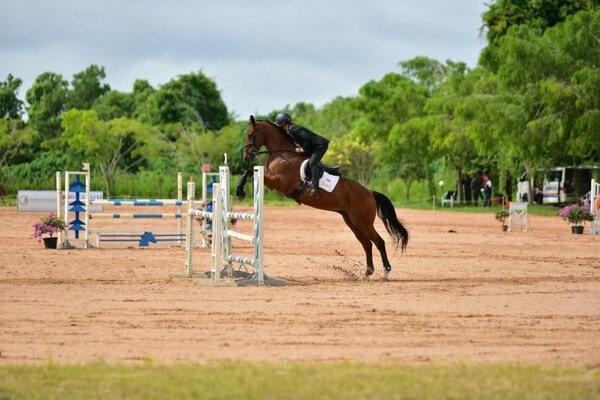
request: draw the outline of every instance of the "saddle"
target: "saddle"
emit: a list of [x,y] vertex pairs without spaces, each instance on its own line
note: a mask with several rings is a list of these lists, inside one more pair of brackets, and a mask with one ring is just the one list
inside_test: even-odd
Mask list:
[[[341,175],[338,166],[334,167],[327,166],[320,162],[319,161],[318,167],[321,188],[330,192],[334,189]],[[312,177],[311,168],[310,170],[308,159],[303,161],[300,170],[300,174],[301,182],[299,186],[286,196],[295,200],[299,204],[301,204],[299,197],[307,185],[311,185]],[[323,177],[325,171],[331,176],[324,181],[326,181],[324,186]]]
[[[324,171],[331,175],[337,176],[341,176],[340,167],[338,166],[328,166],[319,161],[318,165],[319,177],[323,177]],[[304,166],[304,175],[306,176],[306,180],[310,180],[312,177],[312,172],[309,163],[305,161]]]

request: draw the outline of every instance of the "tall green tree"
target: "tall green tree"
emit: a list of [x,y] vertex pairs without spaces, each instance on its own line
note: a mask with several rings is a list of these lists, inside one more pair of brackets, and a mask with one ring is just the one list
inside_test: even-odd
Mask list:
[[84,149],[84,157],[95,165],[99,166],[106,183],[106,195],[110,197],[113,179],[118,170],[128,171],[140,165],[150,157],[172,149],[156,129],[144,123],[126,118],[119,118],[108,121],[101,120],[95,111],[71,109],[65,114],[63,123],[64,133],[63,138],[69,145]]
[[36,131],[29,127],[21,119],[12,119],[0,118],[0,177],[2,169],[6,166],[22,151],[24,147],[31,144],[37,135]]
[[[435,160],[439,158],[439,154],[433,149],[431,136],[434,120],[423,117],[415,117],[402,124],[396,125],[388,137],[386,144],[380,152],[379,161],[386,166],[385,171],[392,176],[397,177],[403,181],[406,187],[406,202],[410,201],[411,188],[414,183],[423,180],[433,182]],[[434,195],[435,187],[429,183],[430,195]]]
[[154,125],[180,123],[187,126],[194,124],[198,124],[206,130],[218,130],[229,124],[229,116],[225,105],[214,81],[205,76],[202,72],[198,72],[179,76],[162,86],[159,90],[148,97],[143,111],[140,116],[143,121]]
[[359,97],[357,101],[357,108],[363,114],[353,131],[364,139],[385,141],[395,125],[403,123],[414,117],[421,116],[423,112],[423,106],[429,94],[425,86],[414,81],[409,77],[395,73],[388,73],[379,81],[371,81],[359,88]]
[[492,44],[497,44],[501,37],[505,35],[511,27],[521,25],[526,25],[536,33],[534,34],[540,35],[547,29],[552,27],[561,22],[571,15],[583,10],[591,10],[597,7],[597,0],[497,0],[489,4],[489,9],[482,14],[483,25],[482,28],[486,35],[488,42]]
[[202,165],[206,163],[214,165],[223,165],[225,152],[230,156],[234,156],[233,151],[239,130],[237,126],[232,124],[225,127],[219,131],[205,131],[198,125],[185,126],[181,124],[172,124],[169,129],[178,131],[176,135],[168,135],[179,137],[175,143],[178,153],[178,162],[183,169],[190,165],[195,165],[197,171],[201,170]]
[[68,82],[59,74],[51,72],[45,72],[37,77],[31,88],[26,91],[26,100],[29,105],[27,109],[29,123],[40,135],[41,144],[43,147],[45,142],[56,140],[60,137],[62,117],[65,111],[69,92]]
[[22,80],[13,76],[12,74],[9,74],[6,81],[0,81],[0,118],[11,119],[21,119],[24,111],[24,103],[18,97],[18,92],[22,84]]
[[96,65],[91,65],[83,71],[74,75],[71,84],[72,89],[69,93],[67,107],[68,109],[75,108],[83,110],[90,109],[95,101],[111,90],[109,85],[101,82],[106,78],[105,69]]
[[[377,155],[374,154],[372,158],[382,160],[388,164],[386,170],[397,174],[401,171],[408,173],[415,172],[415,179],[418,179],[419,172],[409,167],[410,161],[402,146],[393,147],[398,153],[387,147],[391,143],[401,143],[400,139],[396,140],[396,136],[402,132],[401,126],[411,119],[423,115],[423,107],[429,95],[429,89],[424,85],[405,75],[394,73],[388,73],[379,81],[371,81],[361,87],[359,91],[359,96],[356,102],[357,109],[361,114],[353,129],[353,135],[366,144],[377,142],[377,149],[381,149],[385,153]],[[410,178],[404,176],[405,180]]]
[[539,35],[526,25],[515,27],[500,39],[495,49],[498,62],[493,69],[480,70],[473,77],[476,83],[472,94],[463,99],[462,115],[471,120],[474,140],[478,154],[486,156],[489,161],[493,157],[515,175],[525,170],[530,177],[535,177],[539,168],[560,165],[594,164],[599,162],[600,147],[597,130],[600,104],[600,74],[597,67],[600,61],[600,52],[595,35],[600,29],[600,10],[592,12],[584,11],[570,17]]
[[595,37],[600,29],[600,9],[593,12],[582,12],[569,18],[562,24],[547,30],[542,37],[533,34],[526,26],[513,30],[500,41],[498,52],[502,60],[498,65],[497,75],[503,85],[503,89],[510,92],[527,113],[527,125],[525,130],[520,132],[536,133],[541,140],[536,145],[537,158],[546,166],[565,164],[580,164],[599,161],[600,145],[597,139],[597,129],[590,124],[597,120],[600,102],[598,66],[600,62],[600,50]]
[[451,69],[455,64],[450,61],[447,66],[437,60],[422,56],[418,56],[410,60],[404,61],[399,63],[404,75],[427,87],[431,92],[447,79],[449,69]]
[[135,112],[135,102],[134,95],[130,93],[125,93],[117,91],[109,91],[94,101],[93,105],[91,109],[95,110],[100,118],[104,120],[109,120],[124,117],[133,119]]
[[156,92],[156,89],[150,85],[150,83],[146,80],[138,80],[140,79],[134,81],[132,94],[134,105],[133,118],[138,119],[143,122],[148,122],[152,119],[150,115],[146,110],[148,109],[147,103],[149,98]]
[[360,183],[367,186],[378,166],[377,161],[375,156],[378,152],[379,142],[375,141],[367,143],[349,133],[333,140],[325,157],[324,161],[332,164],[339,165],[345,176],[355,179]]
[[334,99],[323,106],[317,113],[314,124],[314,129],[330,139],[334,140],[338,137],[345,135],[351,132],[362,114],[357,107],[357,97],[343,97],[339,96]]

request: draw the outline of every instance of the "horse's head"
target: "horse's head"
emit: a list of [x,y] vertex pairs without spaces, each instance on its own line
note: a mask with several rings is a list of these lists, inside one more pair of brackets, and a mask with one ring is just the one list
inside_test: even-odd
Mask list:
[[245,141],[243,151],[243,158],[246,163],[251,163],[254,159],[258,153],[259,149],[264,145],[264,139],[262,135],[259,135],[259,131],[257,123],[253,115],[251,115],[248,127],[246,131]]
[[259,149],[265,145],[268,151],[281,153],[284,152],[290,152],[294,153],[295,147],[293,140],[283,129],[269,121],[257,120],[251,114],[246,134],[243,152],[243,158],[246,163],[251,163],[259,152]]

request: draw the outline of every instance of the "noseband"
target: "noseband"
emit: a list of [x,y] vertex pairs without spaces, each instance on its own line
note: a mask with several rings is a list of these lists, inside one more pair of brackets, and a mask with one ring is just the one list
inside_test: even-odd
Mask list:
[[250,157],[250,161],[254,160],[255,157],[259,154],[260,154],[258,150],[255,145],[255,141],[258,130],[257,127],[253,127],[253,130],[251,134],[250,139],[248,142],[244,147],[244,151],[248,151],[247,152]]

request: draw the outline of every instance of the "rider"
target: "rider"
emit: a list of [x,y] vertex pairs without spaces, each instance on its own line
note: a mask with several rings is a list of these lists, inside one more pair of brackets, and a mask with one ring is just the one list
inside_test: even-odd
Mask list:
[[317,198],[319,197],[319,180],[318,165],[328,148],[329,140],[320,136],[308,129],[292,122],[290,115],[287,113],[279,113],[275,119],[276,123],[281,127],[292,137],[294,141],[298,146],[295,152],[300,153],[304,152],[309,155],[309,164],[311,172],[312,182],[312,186],[311,195]]

